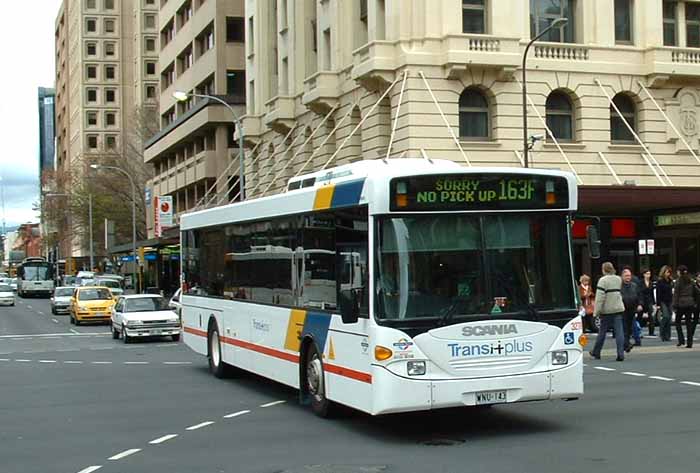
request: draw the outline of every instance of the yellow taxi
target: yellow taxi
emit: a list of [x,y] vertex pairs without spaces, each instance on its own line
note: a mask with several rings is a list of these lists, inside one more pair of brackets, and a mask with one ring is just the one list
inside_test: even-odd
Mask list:
[[110,321],[112,309],[115,303],[113,296],[109,288],[98,286],[85,286],[76,288],[71,298],[70,307],[70,323],[77,325],[83,322],[94,322],[101,321],[108,322]]

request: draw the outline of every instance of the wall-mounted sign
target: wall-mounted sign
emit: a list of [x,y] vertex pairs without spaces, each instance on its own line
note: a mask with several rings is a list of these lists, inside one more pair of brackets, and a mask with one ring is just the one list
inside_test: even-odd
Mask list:
[[647,240],[646,241],[646,246],[647,254],[649,255],[653,255],[655,250],[655,242],[653,239],[649,239]]
[[156,196],[154,199],[154,224],[155,236],[158,237],[162,236],[162,231],[166,228],[173,226],[173,207],[172,196]]
[[647,241],[645,240],[638,240],[639,254],[640,255],[646,255],[647,253]]
[[690,212],[692,213],[675,214],[663,215],[659,215],[655,217],[655,224],[657,227],[662,226],[685,225],[694,224],[700,224],[700,212]]

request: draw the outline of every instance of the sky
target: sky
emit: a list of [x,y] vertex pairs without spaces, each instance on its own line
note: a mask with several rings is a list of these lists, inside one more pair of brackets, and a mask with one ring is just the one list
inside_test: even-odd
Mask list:
[[32,204],[38,201],[39,188],[38,179],[38,87],[53,87],[55,74],[54,57],[54,22],[62,0],[20,0],[16,1],[3,1],[4,12],[0,17],[0,43],[2,47],[2,72],[0,78],[0,177],[4,195],[4,219],[8,227],[31,221],[38,222],[38,214],[32,210]]

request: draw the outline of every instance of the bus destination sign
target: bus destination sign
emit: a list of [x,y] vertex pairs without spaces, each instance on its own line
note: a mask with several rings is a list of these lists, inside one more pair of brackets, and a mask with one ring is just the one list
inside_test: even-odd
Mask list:
[[448,175],[433,175],[396,178],[391,181],[391,201],[390,210],[395,211],[443,211],[466,210],[502,210],[549,209],[566,209],[569,203],[567,181],[564,177],[521,174],[452,174]]

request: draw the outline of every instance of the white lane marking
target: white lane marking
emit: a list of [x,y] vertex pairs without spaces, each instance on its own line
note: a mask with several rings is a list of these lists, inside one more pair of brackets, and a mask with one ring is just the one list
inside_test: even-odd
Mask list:
[[[57,324],[59,324],[59,321],[54,318],[53,317],[52,321]],[[53,338],[52,336],[51,338]],[[58,338],[57,336],[56,338]]]
[[79,334],[82,333],[76,330],[71,328],[70,331],[71,333],[75,334]]
[[642,373],[634,372],[622,372],[621,374],[638,377],[646,377],[647,375]]
[[227,419],[237,417],[251,412],[250,410],[244,410],[236,412],[226,415],[225,415],[222,417]]
[[32,306],[28,305],[27,306],[28,309],[32,309]]
[[95,465],[86,468],[78,472],[79,473],[92,473],[98,470],[103,466],[99,465]]
[[651,379],[663,381],[675,381],[675,379],[661,376],[649,376],[649,379]]
[[177,437],[179,435],[177,434],[169,434],[162,437],[153,440],[149,442],[149,444],[156,445],[172,439]]
[[111,364],[114,362],[110,361],[92,361],[91,364]]
[[56,363],[56,360],[39,360],[39,363]]
[[123,363],[126,365],[144,365],[149,364],[149,362],[141,361],[128,361]]
[[56,352],[75,352],[80,351],[80,349],[68,348],[64,349],[57,349]]
[[199,424],[194,425],[186,428],[186,430],[191,431],[195,430],[214,424],[214,421],[206,421]]
[[44,315],[44,313],[40,311],[37,311],[38,314],[43,315]]
[[700,387],[700,383],[696,382],[686,381],[681,381],[680,384],[683,384],[693,386]]
[[30,362],[33,360],[27,359],[16,359],[13,361],[18,362]]
[[12,338],[13,341],[21,341],[26,340],[29,338]]
[[170,365],[189,365],[193,363],[188,361],[177,362],[173,362],[165,361],[167,362],[163,362],[163,364]]
[[84,362],[82,361],[69,360],[62,363],[67,364],[81,364]]
[[615,369],[611,368],[598,366],[593,368],[599,370],[604,371],[608,371],[613,372],[611,371],[616,371]]
[[141,449],[135,448],[127,450],[108,458],[108,460],[118,460],[124,458],[140,451],[141,451]]
[[10,359],[6,358],[0,358],[0,361],[10,361]]
[[13,339],[19,337],[25,337],[20,339],[37,338],[42,338],[58,336],[73,336],[77,335],[94,337],[92,336],[104,336],[111,335],[111,332],[80,332],[74,331],[72,332],[55,333],[35,334],[22,334],[4,335],[0,335],[0,339],[7,338]]
[[286,402],[285,400],[278,400],[280,401],[275,401],[260,405],[259,407],[264,408],[271,407],[277,405],[282,404]]

